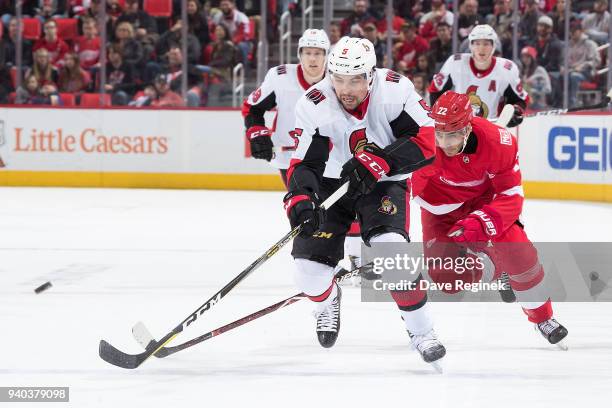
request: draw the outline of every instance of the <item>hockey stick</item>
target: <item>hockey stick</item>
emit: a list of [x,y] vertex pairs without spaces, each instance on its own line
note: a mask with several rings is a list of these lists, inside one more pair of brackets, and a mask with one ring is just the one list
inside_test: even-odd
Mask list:
[[[300,293],[295,295],[234,321],[176,346],[170,347],[163,347],[154,353],[154,357],[163,358],[198,344],[264,316],[297,302],[306,297],[305,293]],[[146,327],[142,322],[138,322],[132,329],[134,337],[142,347],[148,350],[152,349],[157,342]],[[344,281],[360,274],[361,268],[358,268],[352,271],[343,270],[336,275],[335,279],[337,283]]]
[[[612,98],[612,90],[611,88],[601,102],[597,104],[584,106],[565,109],[555,109],[536,112],[524,115],[525,118],[530,117],[558,115],[564,114],[570,112],[574,112],[591,110],[604,108],[608,106]],[[502,110],[498,118],[494,123],[499,126],[506,127],[509,121],[511,120],[514,113],[514,105],[506,104]]]
[[[161,340],[151,345],[150,349],[138,354],[128,354],[119,350],[106,341],[101,339],[99,346],[99,356],[104,360],[113,365],[128,369],[133,369],[139,366],[146,360],[176,337],[188,326],[196,320],[201,315],[213,307],[235,287],[251,273],[274,255],[301,232],[304,223],[294,228],[283,237],[262,255],[203,304],[185,319],[175,328],[164,336]],[[349,183],[347,181],[322,203],[321,208],[325,209],[330,207],[337,201],[347,192]]]

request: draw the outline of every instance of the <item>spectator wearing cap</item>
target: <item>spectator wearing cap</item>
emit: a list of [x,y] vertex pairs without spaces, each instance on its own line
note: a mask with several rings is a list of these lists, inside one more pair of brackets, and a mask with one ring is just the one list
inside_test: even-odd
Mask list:
[[396,69],[401,72],[404,73],[411,69],[416,65],[417,57],[422,54],[425,54],[429,49],[429,43],[417,33],[416,25],[411,21],[407,21],[402,26],[402,42],[397,44],[395,53]]
[[610,14],[608,11],[608,0],[595,0],[593,7],[593,12],[588,14],[583,21],[583,27],[584,31],[588,37],[599,44],[607,43],[609,38],[609,32],[612,28],[611,25]]
[[43,48],[47,50],[52,64],[56,67],[62,63],[65,54],[69,51],[69,47],[63,40],[58,37],[57,23],[53,20],[49,20],[44,23],[44,37],[40,39],[34,44],[33,51]]
[[98,34],[97,25],[95,20],[89,17],[85,17],[82,24],[83,30],[83,35],[78,37],[77,38],[74,45],[74,50],[77,54],[82,68],[89,70],[99,63],[99,59],[101,44],[101,40]]
[[372,22],[377,25],[378,21],[375,16],[368,11],[369,4],[369,0],[354,0],[353,7],[353,11],[345,18],[340,22],[342,36],[350,36],[363,37],[363,28],[367,22]]
[[434,70],[439,72],[439,70],[452,53],[452,34],[451,27],[446,22],[442,21],[437,25],[436,32],[436,37],[430,41],[430,51],[429,49],[430,60],[434,65]]
[[369,40],[373,44],[377,62],[375,67],[381,68],[385,66],[385,57],[386,59],[385,50],[385,45],[381,40],[376,26],[373,22],[369,22],[364,25],[363,31],[364,33],[363,37]]
[[422,16],[419,22],[419,32],[422,37],[429,41],[437,36],[437,27],[439,23],[444,22],[450,27],[453,27],[454,17],[453,13],[448,10],[443,0],[431,0],[431,6],[432,10]]
[[569,70],[569,103],[571,108],[577,106],[577,93],[581,83],[591,79],[597,66],[599,65],[600,59],[596,43],[588,38],[584,31],[580,20],[576,19],[570,22],[570,37],[567,54]]
[[539,9],[538,0],[525,0],[525,4],[526,4],[524,12],[522,13],[519,25],[519,30],[521,33],[521,37],[523,42],[529,42],[536,38],[537,34],[537,23],[539,19],[542,15]]
[[537,50],[537,61],[548,73],[550,77],[553,91],[551,96],[553,106],[559,107],[561,102],[561,91],[562,89],[560,79],[561,66],[563,63],[563,53],[564,47],[562,43],[553,32],[553,20],[548,16],[542,16],[538,19],[537,30],[537,38],[530,44]]
[[[11,17],[8,24],[8,35],[4,35],[0,43],[0,66],[9,68],[16,65],[16,49],[18,29],[18,22],[16,17]],[[25,66],[32,66],[32,45],[31,41],[22,38],[22,64]]]
[[472,29],[478,24],[485,20],[478,14],[478,8],[479,4],[477,0],[466,0],[460,5],[459,10],[460,12],[458,20],[458,36],[461,42],[466,38],[467,38]]
[[529,108],[539,110],[547,107],[546,99],[551,93],[552,89],[550,79],[545,69],[537,63],[537,52],[535,48],[531,46],[522,48],[520,56],[522,62],[520,72],[521,81],[529,95]]
[[181,107],[186,105],[180,95],[175,92],[171,90],[169,81],[165,74],[159,74],[154,80],[153,84],[156,92],[156,98],[151,102],[151,106],[158,107]]

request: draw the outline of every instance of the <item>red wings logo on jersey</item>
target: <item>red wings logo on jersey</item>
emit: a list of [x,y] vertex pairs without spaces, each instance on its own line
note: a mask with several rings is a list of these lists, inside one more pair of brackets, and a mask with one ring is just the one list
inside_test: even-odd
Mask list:
[[392,82],[399,83],[401,76],[399,73],[389,70],[386,76],[386,81],[388,82]]
[[316,89],[312,89],[311,91],[306,94],[306,97],[316,105],[322,101],[326,98],[325,96],[320,90]]
[[261,96],[261,88],[257,88],[251,95],[253,103],[257,103],[257,102]]

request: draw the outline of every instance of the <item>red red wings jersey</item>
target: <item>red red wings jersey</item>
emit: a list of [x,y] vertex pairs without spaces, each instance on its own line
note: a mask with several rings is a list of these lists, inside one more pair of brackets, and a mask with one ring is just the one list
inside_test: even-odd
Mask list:
[[310,86],[303,76],[301,65],[297,64],[287,64],[271,68],[267,73],[260,87],[251,93],[245,102],[243,108],[243,113],[245,117],[245,124],[247,128],[254,125],[265,126],[264,113],[276,107],[277,113],[274,120],[272,141],[275,147],[279,147],[281,151],[276,150],[271,165],[284,170],[288,168],[291,155],[296,143],[294,138],[295,120],[295,108],[298,100]]
[[512,103],[526,101],[528,97],[527,93],[523,88],[520,81],[519,71],[515,63],[507,59],[493,57],[491,66],[486,71],[479,71],[475,66],[470,53],[452,55],[442,67],[439,73],[435,74],[429,88],[429,92],[439,92],[451,89],[459,93],[463,93],[469,96],[475,115],[492,120],[496,119],[502,108],[504,103]]
[[439,215],[448,213],[460,207],[466,202],[482,201],[482,205],[487,204],[497,210],[502,217],[503,230],[518,220],[522,209],[523,193],[521,182],[521,174],[518,161],[518,148],[516,139],[507,129],[499,127],[486,120],[475,117],[472,122],[473,129],[463,152],[453,157],[448,157],[440,148],[436,148],[436,156],[433,164],[423,168],[414,173],[412,178],[414,199],[421,207],[433,214]]

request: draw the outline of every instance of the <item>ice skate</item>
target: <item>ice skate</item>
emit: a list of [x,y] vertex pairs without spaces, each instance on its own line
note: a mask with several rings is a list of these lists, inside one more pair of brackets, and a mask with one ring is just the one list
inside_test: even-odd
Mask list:
[[564,326],[559,323],[553,318],[552,318],[540,323],[535,325],[535,329],[541,333],[543,337],[547,339],[550,344],[553,344],[565,351],[569,350],[567,346],[562,340],[568,335],[568,330]]
[[314,314],[317,321],[316,329],[318,340],[322,347],[329,348],[333,346],[337,340],[340,328],[340,312],[341,290],[339,286],[337,286],[337,294],[330,304],[326,306],[321,310],[316,310]]
[[426,333],[421,335],[414,335],[408,331],[411,341],[412,347],[417,350],[425,362],[430,364],[435,368],[437,372],[442,373],[443,371],[439,360],[445,356],[446,352],[445,348],[437,338],[435,331],[433,329]]

